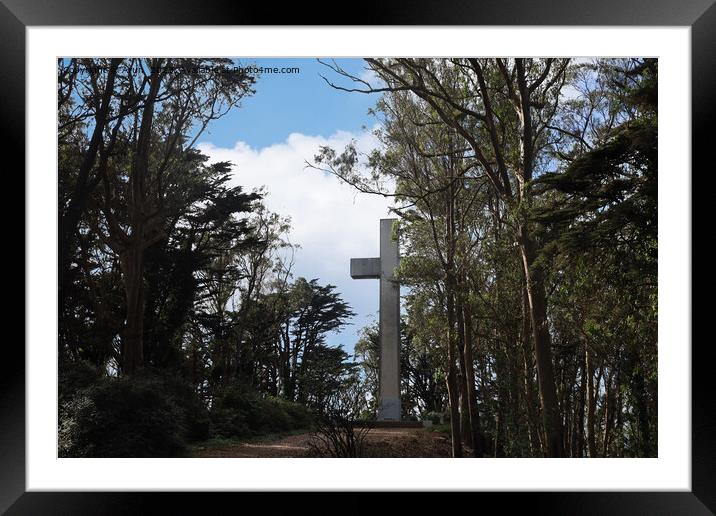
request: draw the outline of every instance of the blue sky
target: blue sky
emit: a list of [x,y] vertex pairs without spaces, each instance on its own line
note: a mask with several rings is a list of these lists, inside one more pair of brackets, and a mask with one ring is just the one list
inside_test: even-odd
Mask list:
[[[243,66],[254,64],[258,67],[299,67],[300,74],[264,74],[257,82],[254,95],[244,100],[240,109],[232,110],[227,116],[214,122],[203,139],[221,147],[233,146],[236,141],[241,140],[253,147],[263,147],[284,141],[292,133],[329,136],[338,130],[357,132],[364,126],[374,124],[376,119],[366,113],[375,104],[376,95],[342,92],[328,86],[319,74],[335,81],[340,79],[332,70],[313,59],[286,59],[282,58],[262,59],[241,58],[237,62]],[[363,59],[335,59],[342,68],[359,76],[364,70],[365,66]]]
[[[318,278],[321,284],[332,283],[357,314],[346,328],[327,337],[330,345],[342,345],[351,353],[362,327],[377,319],[378,303],[378,280],[352,280],[349,275],[349,260],[353,257],[379,256],[379,219],[388,216],[388,202],[381,197],[360,194],[334,177],[305,167],[305,160],[311,161],[322,144],[341,149],[352,139],[357,139],[359,150],[368,152],[378,144],[371,132],[378,121],[367,112],[378,100],[378,96],[338,91],[326,84],[319,74],[340,81],[334,72],[314,59],[242,59],[240,65],[254,64],[259,67],[300,67],[299,74],[269,74],[259,78],[255,86],[256,94],[242,101],[242,105],[211,125],[199,140],[198,147],[214,161],[230,161],[235,164],[232,181],[248,190],[264,186],[268,192],[265,202],[269,210],[292,217],[291,242],[301,246],[295,257],[294,277]],[[359,59],[335,60],[342,68],[357,75],[365,74],[365,63]]]

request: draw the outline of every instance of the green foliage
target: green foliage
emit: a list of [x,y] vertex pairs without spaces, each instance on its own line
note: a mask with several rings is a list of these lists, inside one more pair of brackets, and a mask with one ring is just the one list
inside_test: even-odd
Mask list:
[[209,412],[204,404],[197,396],[195,389],[190,384],[179,372],[166,369],[151,369],[143,374],[155,375],[161,388],[177,407],[181,413],[182,429],[182,438],[188,442],[200,441],[209,438],[211,422]]
[[435,425],[440,425],[442,420],[443,421],[446,419],[445,414],[439,412],[431,411],[423,414],[420,420],[431,421]]
[[281,364],[282,387],[281,394],[288,400],[304,403],[314,408],[323,405],[329,392],[338,388],[351,373],[352,365],[347,361],[348,355],[339,347],[329,347],[325,342],[326,335],[343,327],[354,314],[351,308],[340,296],[333,285],[320,285],[317,279],[307,280],[299,276],[285,294],[283,305],[283,319],[281,325],[281,345],[285,347],[285,352],[290,358],[285,366]]
[[549,243],[544,252],[558,251],[570,259],[582,252],[598,252],[607,254],[636,281],[641,281],[645,275],[656,276],[658,219],[657,213],[658,179],[657,61],[652,58],[621,66],[614,65],[606,68],[605,75],[615,88],[609,92],[610,97],[625,109],[633,111],[627,119],[606,134],[593,148],[576,156],[561,171],[545,174],[535,182],[536,191],[546,194],[546,202],[534,208],[532,217],[545,227]]
[[[401,320],[400,373],[401,419],[406,420],[418,420],[418,415],[426,411],[437,411],[444,405],[446,396],[445,386],[439,373],[440,369],[441,356],[433,350],[419,344],[411,332],[415,328],[405,320]],[[360,338],[355,347],[355,354],[360,372],[362,395],[367,399],[367,414],[362,419],[374,419],[377,413],[379,393],[379,367],[380,353],[379,330],[377,323],[363,328]]]
[[89,387],[99,381],[100,375],[96,367],[85,361],[70,362],[65,360],[61,361],[58,373],[58,403],[60,408],[73,397],[75,396],[78,391]]
[[147,374],[140,377],[118,378],[103,378],[83,389],[63,404],[61,411],[62,415],[59,426],[59,456],[64,457],[169,457],[181,454],[185,445],[185,418],[182,410],[163,382],[153,375]]
[[233,387],[227,389],[215,401],[211,411],[212,432],[215,437],[225,438],[244,437],[309,428],[313,421],[312,415],[308,409],[302,405],[279,398],[270,396],[262,396],[258,393],[242,388]]

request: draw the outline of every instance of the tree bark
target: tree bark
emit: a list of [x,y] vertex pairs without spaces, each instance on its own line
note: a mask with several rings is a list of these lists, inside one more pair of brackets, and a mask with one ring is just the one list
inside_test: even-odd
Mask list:
[[537,453],[541,457],[544,453],[544,448],[543,444],[542,433],[539,429],[539,421],[538,408],[536,403],[534,387],[533,383],[534,379],[534,371],[532,361],[532,343],[529,304],[526,288],[523,285],[522,292],[522,349],[524,372],[524,386],[531,445],[533,454]]
[[593,381],[594,375],[594,368],[593,359],[588,346],[585,346],[585,358],[587,378],[586,385],[587,393],[587,440],[589,457],[596,457],[595,415],[596,408],[596,404]]
[[470,415],[468,389],[468,383],[465,353],[465,326],[464,315],[462,311],[462,304],[458,295],[455,309],[456,313],[458,337],[458,351],[460,370],[459,378],[460,388],[461,433],[465,445],[472,449],[474,445],[473,440],[472,425]]
[[460,398],[460,387],[458,383],[456,360],[456,349],[457,345],[455,303],[456,287],[455,262],[455,186],[453,180],[453,170],[451,165],[448,169],[450,182],[447,193],[446,236],[447,251],[445,288],[446,294],[448,357],[448,373],[447,378],[451,420],[452,448],[453,457],[462,457],[463,453],[459,406]]
[[464,306],[465,333],[464,350],[466,369],[468,393],[468,400],[471,426],[473,447],[473,456],[477,458],[483,457],[485,452],[485,446],[484,437],[482,433],[479,413],[478,408],[473,355],[472,351],[473,341],[472,316],[467,302]]
[[132,374],[144,366],[143,347],[144,300],[143,277],[142,273],[143,265],[143,254],[138,246],[134,246],[120,257],[120,263],[122,268],[126,302],[126,317],[122,347],[123,352],[122,363],[122,370],[124,374]]
[[161,80],[159,67],[154,67],[150,81],[150,87],[142,116],[130,180],[131,196],[129,206],[131,232],[125,249],[120,254],[120,261],[123,272],[123,279],[127,301],[123,348],[123,373],[132,374],[144,366],[143,326],[144,310],[144,286],[143,277],[144,253],[147,245],[146,224],[146,184],[149,172],[149,157],[155,101],[160,87]]
[[583,353],[580,362],[580,385],[578,399],[578,409],[575,423],[576,427],[576,456],[580,458],[584,456],[584,447],[585,443],[584,434],[585,404],[587,371],[586,373],[586,354]]
[[449,399],[452,443],[452,456],[456,458],[462,457],[463,454],[461,432],[459,406],[459,391],[456,362],[455,349],[455,334],[454,325],[455,321],[453,296],[449,289],[448,289],[447,296],[448,328],[447,332],[448,350],[448,363],[447,386]]
[[547,437],[547,450],[550,457],[563,457],[561,419],[553,371],[551,345],[551,339],[547,325],[546,304],[546,298],[543,274],[539,267],[533,267],[536,258],[535,245],[524,226],[519,226],[519,243],[522,256],[523,268],[530,311],[530,320],[533,338],[543,419],[543,423]]
[[615,419],[614,396],[612,387],[613,371],[611,368],[605,383],[605,402],[604,425],[604,430],[602,444],[602,456],[605,457],[609,456],[608,450],[611,437],[611,430]]

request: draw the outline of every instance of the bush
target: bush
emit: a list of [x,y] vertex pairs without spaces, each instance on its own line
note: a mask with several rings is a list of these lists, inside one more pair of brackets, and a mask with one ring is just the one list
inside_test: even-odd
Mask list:
[[160,370],[149,370],[146,374],[156,375],[157,379],[160,383],[163,390],[179,408],[182,413],[182,419],[184,431],[183,438],[189,442],[205,440],[210,437],[210,428],[211,422],[208,411],[204,404],[197,396],[191,385],[180,376]]
[[161,378],[148,374],[129,378],[102,378],[82,389],[63,403],[59,432],[59,456],[64,457],[166,457],[180,455],[183,451],[186,432],[184,413]]
[[75,362],[61,361],[58,373],[58,402],[60,409],[76,395],[79,391],[88,387],[98,382],[100,378],[98,370],[92,365],[86,361]]
[[301,429],[310,428],[314,423],[314,417],[310,410],[306,406],[288,401],[281,398],[270,398],[284,410],[289,417],[291,422],[291,429]]
[[368,407],[365,397],[361,396],[361,385],[356,383],[346,385],[330,397],[322,412],[316,420],[316,427],[309,442],[309,455],[320,457],[355,458],[365,456],[366,450],[366,438],[372,426],[369,422],[360,420],[361,415],[365,413]]
[[425,413],[422,417],[422,420],[429,421],[431,421],[434,425],[438,425],[442,423],[443,420],[444,422],[444,417],[442,413],[432,411],[434,412],[429,412]]
[[212,408],[211,415],[213,434],[217,437],[229,438],[234,437],[246,437],[270,433],[282,432],[307,428],[312,425],[312,416],[309,410],[304,406],[274,397],[262,397],[258,394],[249,390],[237,388],[228,388],[216,399]]
[[309,455],[316,457],[354,458],[364,457],[366,449],[366,439],[371,429],[371,425],[367,423],[359,424],[358,420],[339,410],[328,409],[317,418],[315,431],[311,435],[309,443]]

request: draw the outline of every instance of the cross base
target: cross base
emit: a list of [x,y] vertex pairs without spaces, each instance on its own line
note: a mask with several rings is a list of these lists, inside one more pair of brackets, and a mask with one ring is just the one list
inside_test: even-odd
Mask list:
[[419,421],[357,421],[354,426],[360,428],[424,428],[425,425]]
[[381,403],[378,413],[377,419],[380,421],[400,421],[401,415],[400,401],[399,398],[382,396]]

